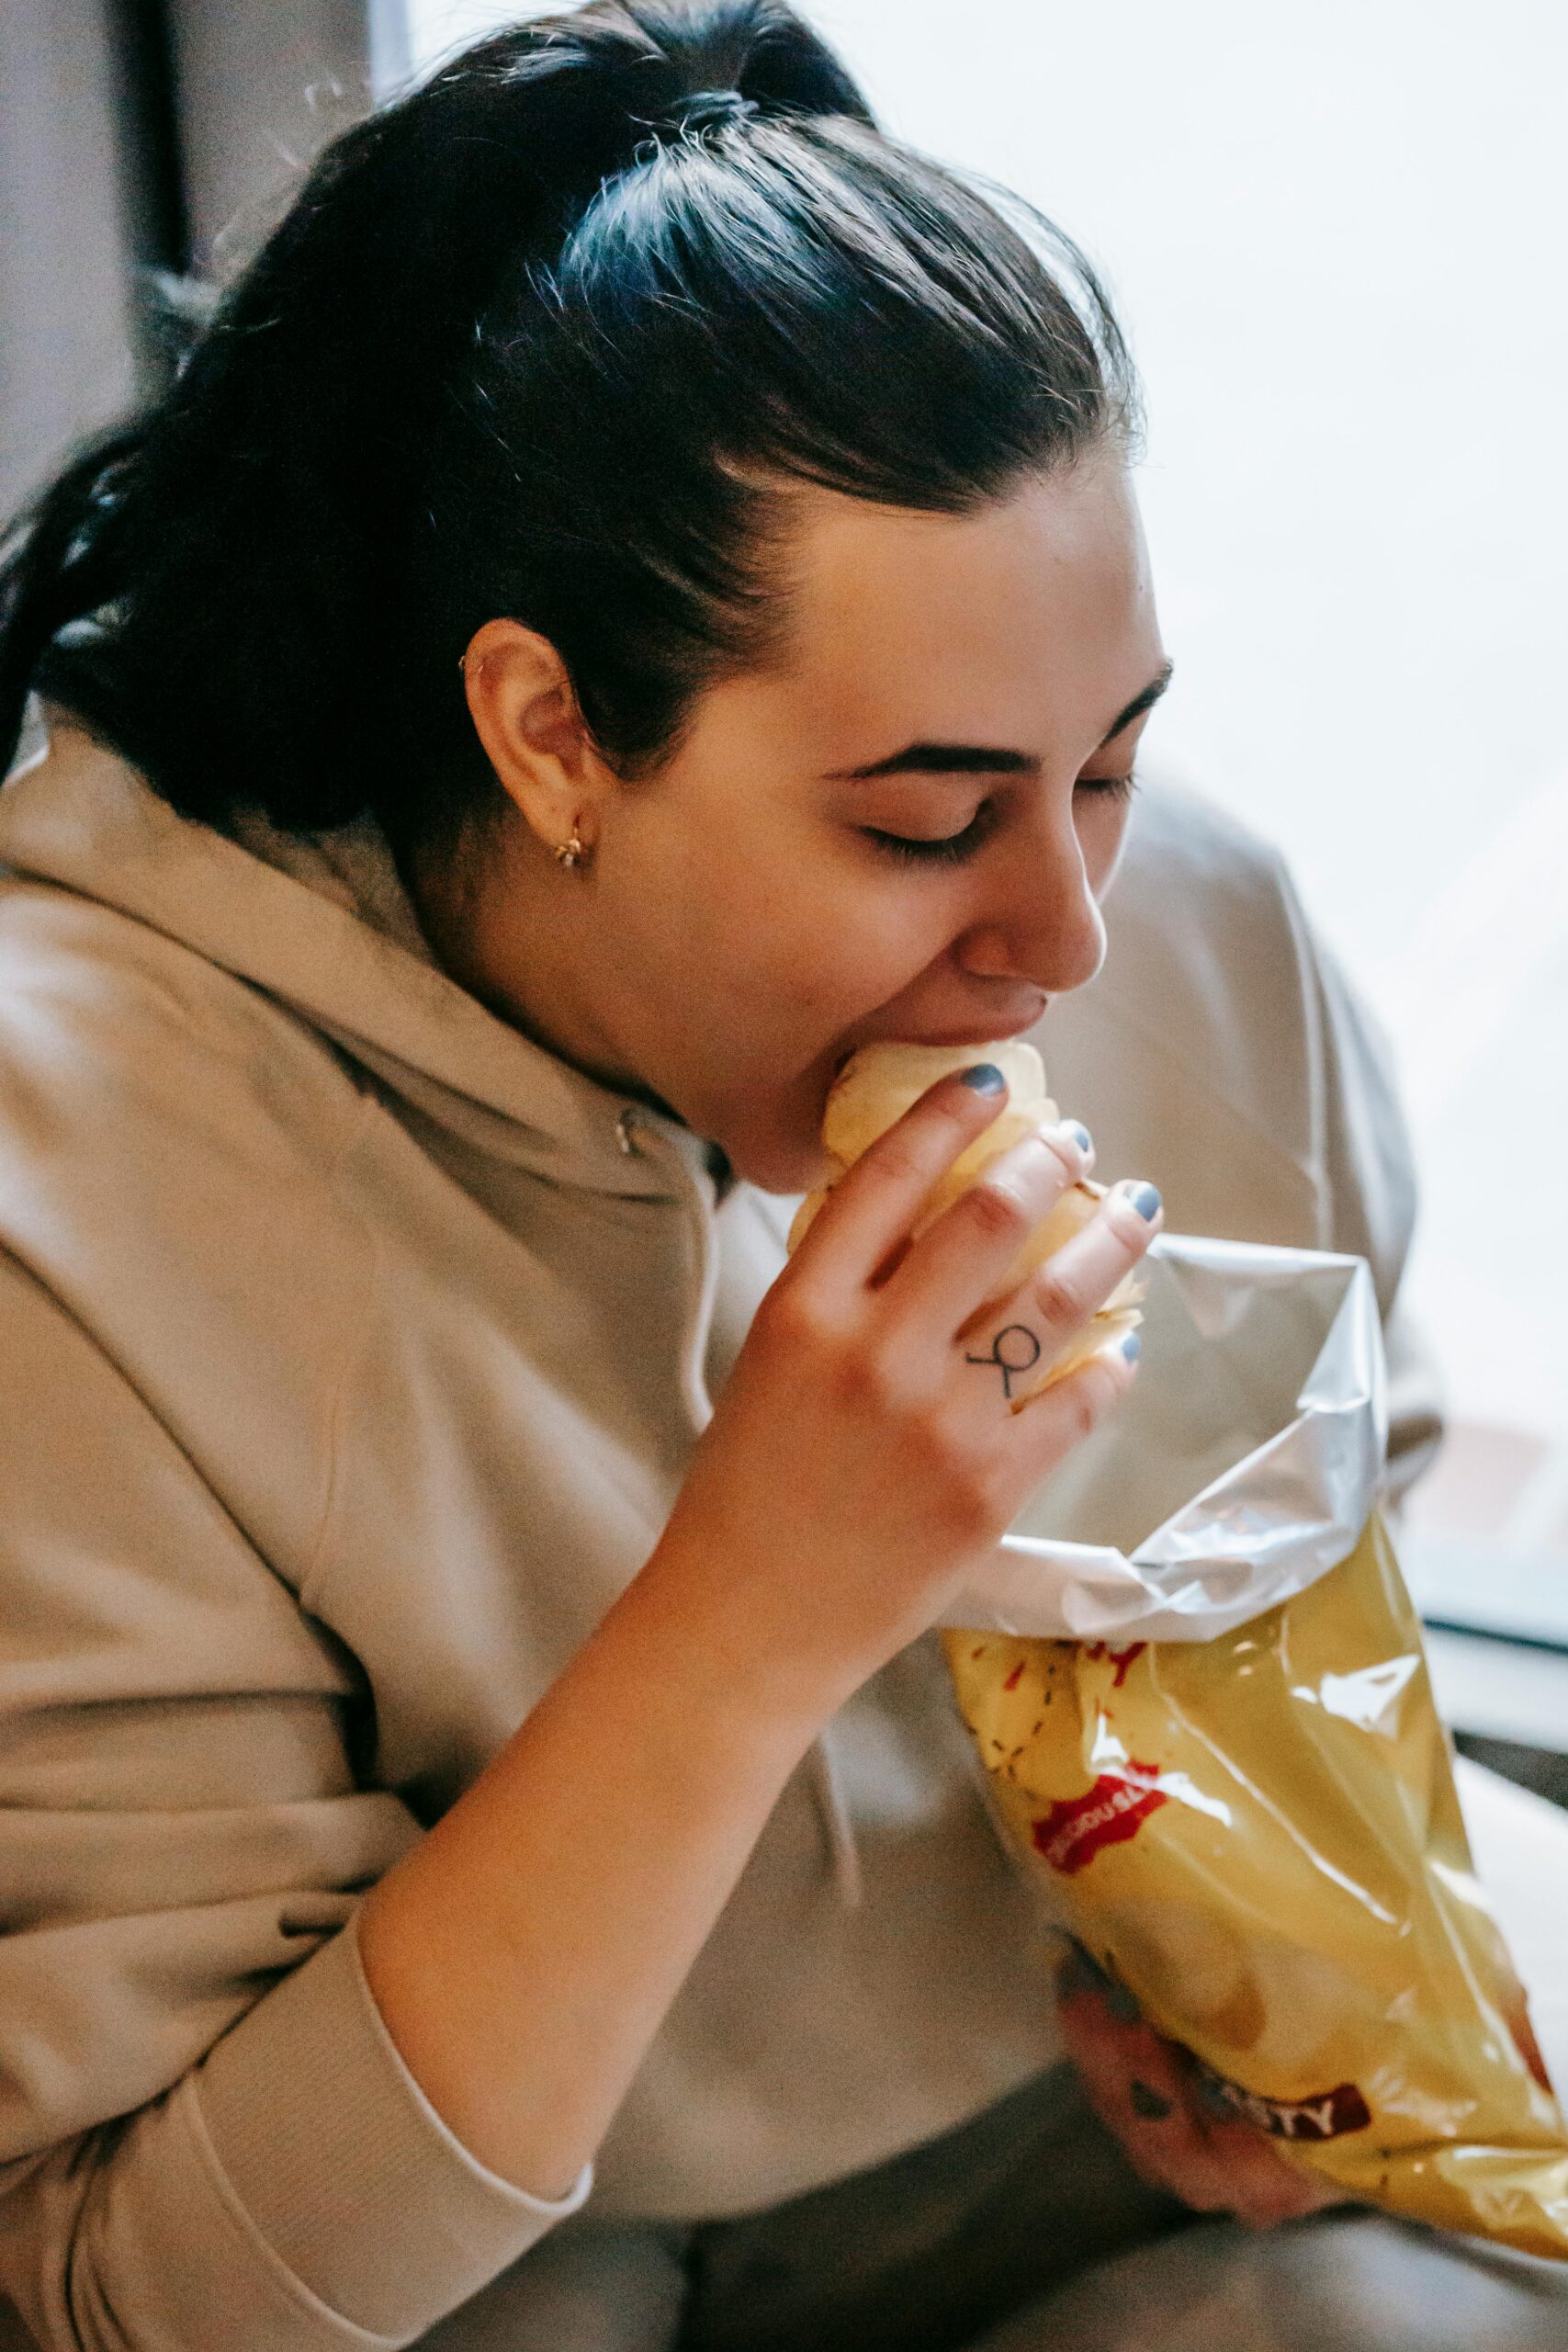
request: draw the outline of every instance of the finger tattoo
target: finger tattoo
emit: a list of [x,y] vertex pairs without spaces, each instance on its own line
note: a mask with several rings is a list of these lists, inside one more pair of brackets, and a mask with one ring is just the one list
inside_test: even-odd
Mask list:
[[[1026,1325],[1015,1324],[1003,1328],[996,1336],[991,1352],[983,1355],[966,1354],[965,1361],[972,1364],[993,1365],[1002,1373],[1005,1399],[1011,1401],[1011,1380],[1032,1371],[1039,1362],[1043,1351],[1041,1340]],[[1010,1353],[1004,1353],[1004,1342],[1014,1341]],[[1021,1355],[1020,1345],[1029,1351]]]
[[1129,2087],[1130,2102],[1135,2114],[1145,2120],[1166,2120],[1173,2111],[1173,2101],[1158,2090],[1137,2078],[1133,2078]]

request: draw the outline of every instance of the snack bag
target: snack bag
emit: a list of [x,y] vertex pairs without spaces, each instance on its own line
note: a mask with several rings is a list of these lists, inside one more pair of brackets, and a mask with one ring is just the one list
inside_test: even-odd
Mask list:
[[[1013,1391],[1015,1409],[1149,1311],[1143,1373],[1116,1415],[1053,1474],[950,1611],[943,1636],[960,1706],[979,1750],[1001,1826],[1062,1922],[1132,1994],[1156,2029],[1194,2053],[1214,2098],[1271,2134],[1287,2155],[1359,2199],[1431,2223],[1568,2259],[1568,2133],[1531,2034],[1523,1992],[1474,1876],[1416,1620],[1375,1501],[1384,1438],[1381,1331],[1369,1273],[1354,1259],[1168,1235],[1067,1351]],[[1032,1125],[1057,1116],[1032,1049],[1017,1045],[954,1050],[873,1046],[852,1057],[829,1097],[823,1138],[843,1170],[942,1072],[985,1057],[1010,1079],[1009,1104],[927,1200],[916,1233]],[[1077,1187],[1028,1240],[998,1295],[1092,1216],[1100,1187]],[[804,1202],[789,1238],[795,1247],[825,1194]]]
[[1292,1600],[1213,1641],[1092,1644],[948,1631],[943,1637],[961,1707],[987,1767],[997,1813],[1077,1937],[1134,1996],[1153,2026],[1198,2057],[1216,2098],[1261,2127],[1293,2158],[1359,2199],[1434,2224],[1568,2259],[1568,2137],[1529,2023],[1525,1996],[1475,1880],[1416,1618],[1386,1531],[1374,1512],[1351,1555]]

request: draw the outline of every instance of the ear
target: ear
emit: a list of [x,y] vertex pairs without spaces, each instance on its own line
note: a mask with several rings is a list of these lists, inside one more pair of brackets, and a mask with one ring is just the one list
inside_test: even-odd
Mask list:
[[577,831],[590,846],[597,837],[601,809],[615,780],[595,749],[563,660],[547,639],[511,619],[498,618],[486,623],[474,636],[462,661],[468,711],[497,779],[535,835],[553,852]]

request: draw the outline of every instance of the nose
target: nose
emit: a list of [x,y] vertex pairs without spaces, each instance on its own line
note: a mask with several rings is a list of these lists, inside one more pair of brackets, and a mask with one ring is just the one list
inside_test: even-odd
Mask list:
[[1080,988],[1096,975],[1105,956],[1106,930],[1077,833],[1070,819],[1031,829],[1016,842],[1012,854],[997,859],[986,879],[987,899],[978,920],[965,933],[953,952],[961,968],[979,978],[1024,980],[1055,996]]

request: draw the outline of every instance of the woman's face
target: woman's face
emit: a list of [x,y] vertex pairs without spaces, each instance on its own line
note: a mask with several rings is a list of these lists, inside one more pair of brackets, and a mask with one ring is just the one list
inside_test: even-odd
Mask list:
[[[1137,512],[1123,468],[1106,453],[959,519],[889,509],[822,492],[802,500],[788,645],[770,663],[705,691],[682,749],[654,778],[627,786],[563,741],[551,713],[530,698],[531,661],[508,662],[505,622],[479,633],[485,664],[469,699],[492,763],[532,825],[505,886],[479,894],[459,974],[534,1036],[607,1081],[650,1096],[725,1150],[739,1173],[776,1193],[804,1190],[826,1172],[818,1132],[828,1087],[849,1050],[873,1039],[977,1044],[1031,1028],[1053,997],[1088,982],[1104,955],[1100,906],[1128,824],[1125,786],[1145,718],[1167,676]],[[591,852],[583,868],[565,872],[549,854],[575,819]],[[539,818],[539,760],[565,764],[545,779],[568,814],[549,832]]]

